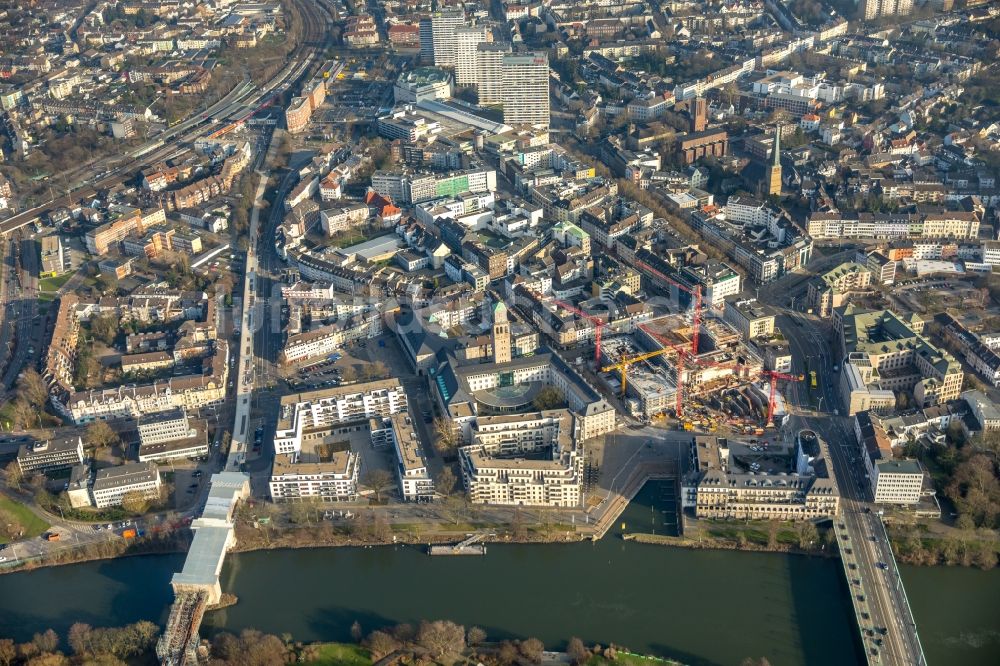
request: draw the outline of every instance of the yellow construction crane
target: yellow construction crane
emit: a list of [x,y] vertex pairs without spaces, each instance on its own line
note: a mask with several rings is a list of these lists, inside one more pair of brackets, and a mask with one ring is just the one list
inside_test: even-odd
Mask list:
[[621,382],[621,395],[624,396],[626,392],[628,368],[633,364],[668,353],[678,351],[673,347],[665,347],[658,350],[626,357],[617,362],[601,368],[601,372],[609,372],[615,370],[619,371]]

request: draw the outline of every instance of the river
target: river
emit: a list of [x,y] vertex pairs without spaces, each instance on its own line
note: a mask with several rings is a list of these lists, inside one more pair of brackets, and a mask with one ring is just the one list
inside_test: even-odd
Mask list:
[[[430,557],[414,547],[340,548],[260,552],[231,555],[223,572],[223,588],[239,596],[238,605],[207,615],[202,634],[253,627],[276,634],[287,632],[300,640],[345,640],[355,619],[366,631],[388,624],[440,617],[484,627],[492,638],[535,636],[556,647],[575,634],[589,642],[624,644],[636,651],[669,656],[692,665],[737,664],[746,656],[766,656],[773,665],[846,665],[858,663],[857,641],[839,561],[778,554],[698,551],[624,542],[614,532],[600,542],[550,545],[490,545],[486,557]],[[52,568],[0,577],[0,635],[22,640],[50,626],[63,634],[75,620],[97,625],[118,625],[144,618],[163,623],[170,598],[168,579],[181,565],[182,556],[146,556]],[[906,568],[903,573],[930,664],[974,666],[1000,664],[1000,572],[950,568]],[[669,531],[652,485],[643,491],[622,518],[628,531]]]

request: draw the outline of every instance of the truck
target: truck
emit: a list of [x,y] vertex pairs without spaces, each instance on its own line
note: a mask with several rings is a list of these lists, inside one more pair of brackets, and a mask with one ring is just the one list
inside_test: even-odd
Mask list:
[[135,538],[137,534],[136,529],[132,528],[129,528],[122,531],[122,537],[126,539],[130,539]]
[[55,532],[48,532],[43,535],[44,539],[51,542],[58,541],[60,540],[60,535]]

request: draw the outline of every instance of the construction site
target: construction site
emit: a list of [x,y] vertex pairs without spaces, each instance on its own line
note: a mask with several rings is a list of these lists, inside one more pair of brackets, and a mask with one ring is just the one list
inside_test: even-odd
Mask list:
[[608,387],[620,395],[632,416],[647,421],[674,415],[686,429],[700,428],[714,431],[718,428],[749,434],[758,433],[784,414],[783,402],[777,388],[779,381],[796,381],[800,378],[766,370],[761,359],[745,345],[740,336],[728,323],[713,317],[699,318],[696,335],[691,314],[670,314],[642,322],[632,334],[604,338],[600,348],[600,375]]

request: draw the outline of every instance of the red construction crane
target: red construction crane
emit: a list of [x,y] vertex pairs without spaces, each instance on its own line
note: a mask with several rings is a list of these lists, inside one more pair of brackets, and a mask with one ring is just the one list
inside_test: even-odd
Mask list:
[[693,331],[691,339],[691,353],[697,356],[699,348],[698,345],[701,319],[702,301],[701,289],[700,285],[696,285],[692,288],[668,277],[642,260],[635,258],[633,261],[636,266],[641,269],[647,271],[663,281],[676,287],[681,290],[691,294],[694,301]]
[[531,292],[542,301],[555,305],[571,312],[582,318],[591,322],[595,328],[595,366],[600,365],[601,351],[602,329],[610,325],[609,323],[594,315],[587,313],[575,306],[555,298],[541,294],[537,292]]
[[765,370],[761,372],[761,377],[769,377],[770,381],[770,385],[767,416],[765,422],[765,427],[773,424],[776,389],[778,380],[796,381],[802,381],[805,375],[792,375],[769,370]]

